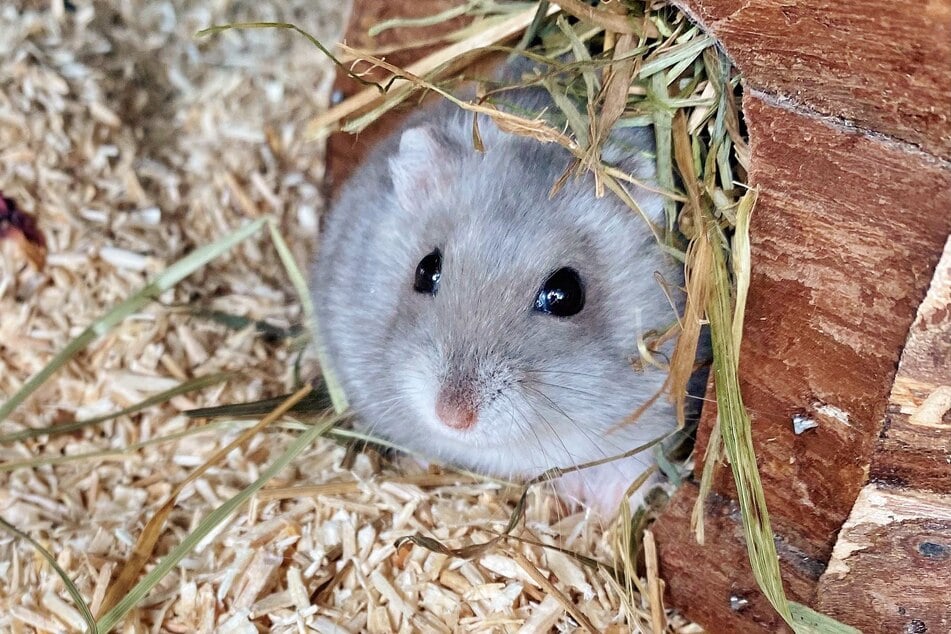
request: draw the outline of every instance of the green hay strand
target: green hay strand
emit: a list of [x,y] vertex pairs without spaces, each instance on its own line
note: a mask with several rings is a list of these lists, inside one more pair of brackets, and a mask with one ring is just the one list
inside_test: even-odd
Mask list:
[[249,223],[214,243],[199,248],[169,267],[139,291],[113,308],[85,329],[75,338],[39,372],[28,380],[19,391],[0,406],[0,423],[4,420],[23,402],[65,364],[95,340],[108,332],[128,316],[136,312],[167,290],[192,273],[259,230],[268,219],[262,218]]
[[176,566],[207,536],[242,506],[269,481],[290,464],[292,460],[307,448],[320,436],[329,430],[337,421],[336,417],[331,417],[311,427],[292,442],[290,446],[269,466],[262,472],[259,478],[209,513],[194,530],[190,533],[162,559],[108,612],[98,622],[99,631],[109,632],[119,624],[126,614],[137,606],[160,581]]
[[0,528],[13,536],[30,544],[46,561],[61,579],[67,592],[70,596],[87,626],[87,634],[97,634],[101,631],[98,627],[91,610],[84,600],[78,589],[68,575],[58,564],[55,557],[46,549],[34,539],[0,517]]
[[96,417],[68,422],[45,428],[31,428],[0,436],[0,445],[6,444],[46,435],[51,437],[68,433],[99,424],[119,417],[133,414],[152,406],[164,403],[177,396],[202,389],[225,381],[236,374],[232,372],[222,372],[190,380],[123,409]]

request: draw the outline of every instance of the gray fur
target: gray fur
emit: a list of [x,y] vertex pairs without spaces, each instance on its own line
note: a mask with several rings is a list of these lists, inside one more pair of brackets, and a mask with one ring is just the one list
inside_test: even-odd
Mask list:
[[[610,193],[596,199],[592,174],[570,179],[552,200],[548,192],[570,163],[570,154],[560,147],[504,133],[483,117],[480,121],[486,154],[472,150],[471,115],[442,104],[427,110],[379,147],[343,189],[326,222],[313,275],[313,291],[321,339],[363,427],[422,454],[466,468],[504,477],[531,477],[553,466],[563,467],[621,453],[674,428],[673,411],[663,396],[634,424],[610,431],[662,387],[666,374],[654,368],[634,371],[637,335],[669,326],[676,317],[654,274],[660,272],[676,294],[684,279],[681,266],[661,250],[643,219]],[[647,453],[636,458],[578,474],[562,484],[563,493],[606,511],[650,461]],[[552,271],[570,265],[581,273],[586,293],[585,309],[571,318],[558,318],[531,310],[539,287]],[[436,393],[448,381],[469,389],[479,402],[479,420],[464,432],[441,425],[434,413]],[[619,167],[646,181],[653,178],[652,137],[642,129],[616,132],[605,158],[624,158]],[[412,290],[417,263],[437,246],[443,253],[442,279],[435,297]],[[662,227],[664,223],[660,197],[628,185],[638,204]],[[506,97],[532,109],[545,103],[536,90]]]

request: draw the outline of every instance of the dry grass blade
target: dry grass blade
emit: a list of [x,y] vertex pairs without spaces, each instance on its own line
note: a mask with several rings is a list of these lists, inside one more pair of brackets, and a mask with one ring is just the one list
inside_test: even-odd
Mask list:
[[296,32],[307,39],[326,56],[343,72],[356,81],[368,87],[373,88],[380,92],[384,90],[381,85],[365,79],[359,75],[354,73],[331,53],[317,38],[294,24],[278,22],[249,22],[245,23],[232,23],[208,27],[197,32],[195,37],[201,37],[218,34],[230,30],[255,29],[288,29]]
[[181,431],[165,435],[157,436],[121,448],[77,453],[65,455],[41,456],[29,459],[10,461],[0,463],[0,472],[6,472],[28,468],[32,469],[44,465],[59,465],[74,462],[105,460],[127,461],[130,455],[143,448],[172,442],[188,437],[220,430],[228,426],[229,422],[225,421],[199,426],[190,427]]
[[214,243],[200,247],[169,267],[138,292],[117,305],[84,330],[60,352],[39,372],[28,380],[18,392],[0,406],[0,423],[49,378],[75,355],[100,336],[109,331],[129,315],[139,310],[159,295],[210,261],[255,233],[262,227],[266,219],[262,218],[249,223]]
[[795,629],[783,587],[770,521],[756,463],[749,418],[742,401],[738,377],[738,353],[734,337],[733,320],[735,312],[732,283],[726,264],[722,234],[701,196],[700,184],[694,169],[694,159],[689,140],[685,117],[680,112],[674,117],[673,135],[675,160],[682,174],[696,233],[696,252],[710,255],[709,273],[704,276],[712,285],[706,306],[706,313],[710,324],[713,352],[713,363],[720,430],[736,484],[751,565],[761,590],[779,614]]
[[697,543],[703,545],[705,541],[704,516],[704,507],[707,497],[712,489],[715,468],[722,455],[722,439],[719,420],[717,418],[712,427],[703,460],[703,466],[699,488],[698,495],[691,513],[691,528],[694,532]]
[[[258,500],[265,501],[277,499],[304,498],[311,498],[321,495],[334,495],[358,491],[361,484],[359,480],[345,480],[315,485],[304,485],[268,488],[261,491],[257,497]],[[465,483],[475,484],[483,481],[482,478],[454,473],[440,474],[426,474],[389,477],[383,480],[388,483],[413,485],[422,488],[437,487]]]
[[736,226],[732,241],[732,257],[733,275],[736,287],[736,300],[732,328],[732,333],[737,354],[739,354],[742,337],[746,300],[750,283],[751,261],[749,230],[751,215],[756,202],[757,194],[755,190],[751,190],[741,199],[736,212]]
[[394,547],[398,550],[404,547],[408,542],[433,552],[451,557],[468,560],[485,554],[494,548],[509,535],[500,534],[486,542],[468,545],[458,548],[451,548],[436,539],[418,534],[401,537],[394,542]]
[[643,538],[649,607],[653,632],[657,634],[667,631],[667,621],[663,603],[663,582],[659,576],[656,546],[652,531],[646,530]]
[[167,402],[176,396],[199,390],[225,381],[234,376],[235,372],[223,372],[190,380],[123,409],[92,418],[61,423],[54,426],[42,428],[31,428],[0,436],[0,445],[37,437],[45,435],[54,436],[72,432],[86,427],[96,425],[109,420],[138,412],[152,406]]
[[[532,8],[515,15],[485,31],[479,31],[468,38],[431,54],[408,67],[405,72],[412,76],[425,76],[442,66],[447,73],[451,68],[447,63],[469,52],[489,46],[519,33],[535,20],[536,9]],[[376,90],[365,89],[355,95],[332,107],[311,121],[307,127],[306,136],[312,139],[320,138],[332,130],[335,125],[348,116],[372,106],[380,97]],[[387,83],[389,92],[400,89],[391,82]],[[555,5],[547,10],[548,15],[558,10]],[[350,53],[356,54],[351,48]]]
[[[722,248],[714,248],[714,289],[708,309],[714,353],[714,373],[721,434],[736,484],[750,560],[754,575],[761,589],[776,611],[795,629],[782,583],[777,553],[754,452],[749,418],[742,401],[737,373],[738,359],[732,332],[732,318],[734,310],[730,279]],[[705,239],[712,241],[720,239],[715,229],[709,227]]]
[[639,595],[646,595],[647,590],[638,575],[637,566],[637,553],[636,532],[637,528],[629,505],[622,505],[616,524],[617,528],[613,535],[615,559],[619,560],[618,564],[623,571],[623,575],[614,575],[611,579],[622,600],[622,608],[628,623],[632,625],[643,619],[644,614],[640,607]]
[[433,15],[416,18],[392,18],[376,24],[371,27],[367,32],[370,37],[374,37],[388,30],[403,27],[420,27],[431,26],[442,23],[467,14],[475,8],[479,4],[478,0],[468,0],[466,3],[455,6]]
[[101,607],[101,613],[110,610],[130,589],[153,554],[155,546],[164,529],[166,520],[174,508],[177,498],[186,486],[200,477],[236,448],[241,446],[262,430],[285,414],[291,407],[310,393],[311,388],[306,386],[293,394],[276,409],[256,425],[246,430],[230,443],[218,450],[173,489],[166,501],[153,515],[143,529],[132,553],[109,588]]
[[592,634],[596,634],[597,630],[576,604],[567,597],[530,561],[520,552],[516,551],[512,553],[513,557],[520,567],[544,590],[551,596],[555,597],[558,601],[574,619],[582,629]]
[[[607,139],[616,123],[623,113],[626,107],[629,89],[638,61],[629,55],[636,47],[635,35],[623,34],[617,41],[613,54],[614,63],[604,69],[604,79],[602,91],[599,97],[602,101],[599,116],[591,117],[590,144],[585,155],[582,159],[582,166],[592,170],[596,163],[600,164],[601,147]],[[593,169],[596,177],[595,194],[600,197],[604,194],[603,174],[599,170]],[[589,102],[589,110],[595,106]]]
[[593,104],[596,100],[599,84],[597,75],[591,63],[592,59],[591,55],[586,46],[571,27],[563,15],[559,15],[556,20],[556,25],[562,33],[568,40],[570,44],[571,50],[577,62],[584,64],[581,68],[581,73],[585,84],[587,100],[589,104]]
[[[249,402],[229,404],[199,408],[184,411],[183,413],[190,418],[231,418],[236,419],[265,416],[286,400],[290,394],[286,394],[281,396]],[[294,405],[288,413],[300,415],[315,415],[323,413],[332,406],[329,396],[322,392],[319,386],[306,397]]]
[[301,303],[307,323],[312,323],[315,312],[308,287],[306,278],[298,266],[286,242],[280,232],[276,221],[272,219],[268,223],[269,233],[276,250]]
[[446,90],[416,75],[408,70],[404,70],[376,57],[366,56],[365,60],[392,73],[394,77],[405,79],[419,88],[427,89],[437,93],[464,110],[490,117],[501,130],[514,134],[531,138],[542,143],[554,142],[576,152],[579,147],[575,141],[543,120],[541,116],[531,119],[502,111],[494,107],[466,101],[455,96]]
[[[286,271],[298,295],[308,324],[316,324],[315,311],[305,277],[296,263],[286,242],[278,229],[277,223],[272,220],[268,225],[271,238]],[[350,406],[342,387],[331,369],[329,358],[319,340],[316,348],[325,385],[336,414],[343,414]],[[315,330],[312,338],[318,340]]]
[[[648,84],[647,93],[649,99],[654,101],[659,105],[650,111],[651,122],[654,130],[656,162],[656,179],[659,186],[666,190],[675,190],[674,167],[672,156],[672,122],[673,114],[667,107],[663,107],[667,97],[667,87],[660,75],[655,75]],[[674,200],[667,198],[664,202],[666,215],[668,222],[667,229],[672,230],[675,225],[677,214],[677,207]]]
[[695,369],[694,360],[704,321],[704,312],[711,290],[709,273],[712,267],[712,255],[710,245],[702,241],[695,241],[688,247],[685,270],[686,275],[687,301],[681,323],[682,331],[677,341],[669,373],[669,381],[672,388],[670,396],[675,405],[679,427],[685,424],[685,409],[687,394],[687,384]]
[[[504,530],[494,538],[484,543],[472,544],[453,549],[434,539],[418,533],[399,538],[395,543],[396,549],[410,542],[437,553],[464,559],[470,559],[488,552],[504,539],[509,537],[524,516],[529,491],[531,487],[566,474],[598,466],[633,456],[660,444],[673,435],[673,431],[650,441],[624,453],[569,467],[556,467],[548,470],[526,482],[522,486],[522,492]],[[631,486],[634,490],[636,483],[645,481],[649,473],[643,475]]]
[[214,510],[190,533],[144,577],[121,598],[115,606],[99,619],[98,624],[100,631],[109,631],[117,625],[127,613],[140,603],[147,593],[203,539],[263,487],[270,480],[289,464],[298,455],[337,422],[337,418],[329,418],[312,426],[295,440],[282,455],[263,471],[257,480]]
[[86,634],[97,634],[100,630],[92,613],[75,584],[57,562],[56,558],[46,549],[34,539],[0,517],[0,528],[15,537],[29,543],[56,573],[62,581],[67,592],[70,596],[87,626]]
[[645,20],[639,24],[626,15],[612,12],[597,8],[579,0],[557,0],[557,4],[566,12],[582,20],[596,25],[614,33],[636,35],[646,35],[654,37],[658,34],[653,24]]
[[548,91],[555,105],[565,117],[569,128],[574,135],[579,147],[586,149],[589,145],[588,128],[590,124],[587,118],[580,112],[572,99],[562,91],[560,86],[556,85],[554,81],[546,81],[542,84]]
[[554,551],[566,555],[570,557],[579,563],[593,570],[599,570],[609,574],[612,578],[617,579],[621,578],[621,573],[613,566],[607,563],[571,550],[551,544],[544,543],[517,535],[508,535],[505,539],[547,550]]
[[690,40],[684,43],[673,46],[654,57],[645,60],[640,69],[639,76],[645,78],[682,63],[691,62],[705,50],[715,44],[715,40],[711,36],[704,35]]
[[508,60],[511,61],[517,56],[517,52],[525,50],[530,42],[535,38],[545,18],[549,12],[549,0],[539,0],[532,22],[529,25],[524,31],[513,52],[509,55]]
[[[685,419],[686,390],[689,379],[694,370],[694,361],[704,319],[704,314],[712,289],[713,249],[719,248],[702,239],[695,239],[688,245],[685,267],[685,278],[687,294],[687,301],[681,323],[682,330],[677,342],[669,375],[669,381],[672,387],[671,398],[675,404],[679,426],[683,426]],[[688,160],[690,141],[686,126],[686,117],[679,111],[673,118],[670,128],[677,154],[677,164],[683,176],[684,185],[687,190],[687,200],[683,214],[688,222],[681,223],[695,231],[701,226],[703,205],[697,179],[692,160]]]

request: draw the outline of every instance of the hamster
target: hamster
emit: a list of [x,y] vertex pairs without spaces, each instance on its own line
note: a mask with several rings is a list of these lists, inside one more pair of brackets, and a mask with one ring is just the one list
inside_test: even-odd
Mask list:
[[[662,395],[633,424],[620,424],[664,387],[666,372],[638,361],[637,337],[667,329],[677,318],[674,308],[682,306],[683,266],[662,249],[645,220],[610,192],[597,199],[592,173],[569,178],[552,198],[549,193],[573,160],[565,148],[502,132],[485,116],[478,120],[485,152],[473,149],[472,115],[444,102],[419,113],[379,147],[344,186],[324,222],[311,282],[321,344],[355,411],[359,428],[433,459],[497,477],[525,480],[553,467],[567,467],[623,453],[671,431],[676,425],[673,408]],[[615,513],[628,486],[653,463],[650,452],[563,475],[553,482],[563,498],[608,516]],[[643,181],[652,181],[655,173],[652,132],[644,127],[613,131],[601,157]],[[506,110],[553,113],[548,94],[538,88],[505,92]],[[657,227],[666,225],[661,196],[630,184],[628,190]]]

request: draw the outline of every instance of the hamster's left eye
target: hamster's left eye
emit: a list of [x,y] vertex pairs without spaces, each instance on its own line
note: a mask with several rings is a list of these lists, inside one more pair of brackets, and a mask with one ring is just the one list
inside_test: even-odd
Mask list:
[[582,310],[585,300],[584,287],[579,273],[570,267],[563,267],[550,275],[541,286],[535,300],[533,310],[558,317],[567,317],[577,314]]
[[424,257],[417,266],[415,273],[414,285],[413,287],[416,292],[433,295],[437,294],[441,273],[442,258],[440,249],[436,248]]

